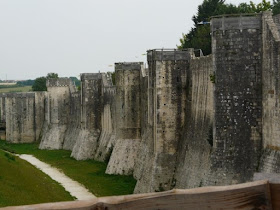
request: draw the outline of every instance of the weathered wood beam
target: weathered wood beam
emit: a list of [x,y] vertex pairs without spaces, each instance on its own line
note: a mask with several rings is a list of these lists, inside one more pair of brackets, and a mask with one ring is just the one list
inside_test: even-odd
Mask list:
[[164,192],[118,196],[97,198],[92,200],[85,201],[63,202],[14,207],[6,207],[5,210],[12,209],[18,210],[29,209],[78,209],[91,210],[96,209],[101,210],[130,209],[134,209],[138,210],[143,209],[147,210],[152,209],[280,209],[280,184],[272,184],[271,186],[267,180],[262,180],[243,184],[227,186],[209,187],[205,187],[193,189],[181,190],[173,190]]

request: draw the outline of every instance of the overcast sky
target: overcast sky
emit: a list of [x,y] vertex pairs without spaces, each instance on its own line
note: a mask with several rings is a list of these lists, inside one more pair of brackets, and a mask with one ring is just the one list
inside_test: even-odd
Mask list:
[[[158,48],[176,48],[182,33],[187,33],[193,24],[191,18],[197,11],[197,7],[204,0],[78,0],[0,0],[0,79],[34,79],[40,76],[44,76],[49,72],[55,72],[62,76],[76,76],[84,72],[91,73],[101,71],[113,71],[114,62],[146,61],[146,57],[142,55],[149,49]],[[236,4],[250,1],[244,0],[229,0],[225,2]],[[262,0],[254,0],[256,4]]]

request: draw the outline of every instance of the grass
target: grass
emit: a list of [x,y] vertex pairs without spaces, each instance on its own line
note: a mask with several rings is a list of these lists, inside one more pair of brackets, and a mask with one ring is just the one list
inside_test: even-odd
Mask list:
[[102,162],[98,162],[93,160],[78,161],[70,157],[71,152],[63,150],[38,150],[38,144],[10,144],[0,140],[0,148],[13,152],[20,154],[31,154],[43,161],[53,166],[62,170],[66,175],[84,185],[90,191],[97,196],[106,196],[119,195],[132,194],[136,183],[136,180],[131,176],[109,175],[105,173],[106,168],[107,164]]
[[21,205],[50,202],[67,201],[74,200],[69,193],[65,191],[63,187],[42,172],[37,169],[33,166],[25,161],[19,158],[0,150],[0,188],[0,207]]
[[4,93],[19,92],[27,92],[32,91],[32,86],[21,86],[23,87],[17,86],[12,86],[12,87],[8,85],[5,86],[1,85],[0,88],[0,93]]

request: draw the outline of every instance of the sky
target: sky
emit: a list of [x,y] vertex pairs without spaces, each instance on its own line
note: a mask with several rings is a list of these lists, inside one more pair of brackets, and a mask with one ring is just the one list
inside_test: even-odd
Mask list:
[[[17,80],[34,79],[41,76],[45,76],[50,72],[55,72],[61,77],[78,76],[82,73],[90,73],[114,71],[114,63],[123,62],[146,61],[146,50],[157,48],[176,48],[183,33],[187,33],[193,25],[191,18],[196,14],[198,5],[204,0],[86,0],[0,0],[0,80]],[[249,2],[249,0],[227,0],[226,3],[238,4],[242,2]],[[253,0],[254,3],[258,3],[262,0]]]

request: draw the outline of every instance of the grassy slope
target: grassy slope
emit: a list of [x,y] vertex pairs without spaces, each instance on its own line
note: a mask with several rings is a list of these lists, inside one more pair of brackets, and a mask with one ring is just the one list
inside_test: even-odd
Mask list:
[[8,154],[0,150],[0,207],[6,206],[31,204],[40,203],[52,202],[65,201],[73,200],[69,193],[64,190],[64,188],[57,183],[52,180],[46,175],[27,162],[18,158]]
[[117,195],[132,194],[136,183],[132,176],[128,176],[110,175],[105,174],[106,167],[106,163],[91,160],[83,161],[78,161],[70,157],[71,152],[63,150],[38,150],[38,144],[9,144],[4,141],[0,141],[0,147],[15,153],[22,154],[32,154],[41,160],[55,167],[60,169],[68,176],[74,180],[78,181],[89,189],[94,195],[99,196],[106,196]]
[[13,87],[5,86],[5,88],[1,87],[0,89],[0,93],[4,93],[15,92],[28,92],[32,90],[32,86],[15,87]]

